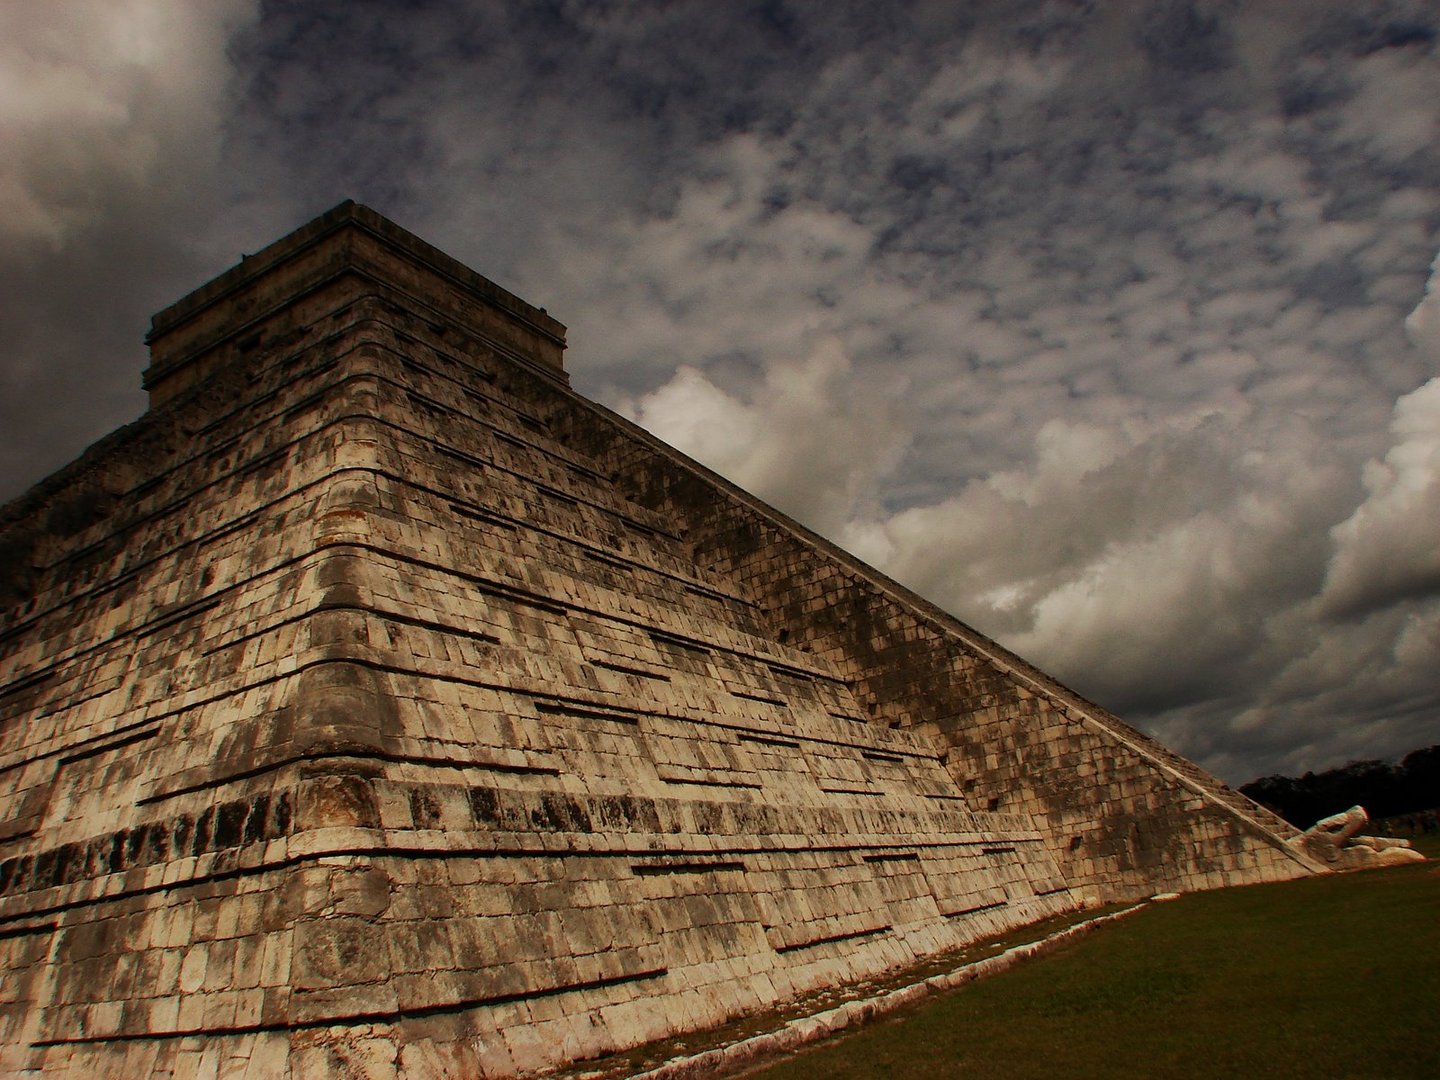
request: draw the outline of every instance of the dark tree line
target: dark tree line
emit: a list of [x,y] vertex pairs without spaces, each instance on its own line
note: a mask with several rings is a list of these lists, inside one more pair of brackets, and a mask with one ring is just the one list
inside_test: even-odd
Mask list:
[[1239,787],[1241,793],[1273,811],[1297,827],[1306,828],[1322,818],[1356,805],[1364,806],[1372,820],[1440,809],[1440,744],[1411,752],[1396,766],[1377,760],[1359,761],[1319,773],[1308,772],[1300,777],[1266,776]]

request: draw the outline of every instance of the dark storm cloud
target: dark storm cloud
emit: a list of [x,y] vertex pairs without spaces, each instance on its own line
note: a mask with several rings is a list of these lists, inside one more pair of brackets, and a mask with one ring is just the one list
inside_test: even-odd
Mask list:
[[217,201],[218,115],[223,108],[228,67],[224,55],[227,34],[244,21],[244,4],[217,2],[200,11],[183,5],[93,3],[10,5],[0,12],[0,320],[5,342],[0,377],[0,496],[8,498],[144,407],[138,388],[146,317],[209,267],[192,232],[207,227]]
[[197,6],[139,0],[122,9],[69,2],[44,8],[110,33],[109,54],[35,10],[8,19],[7,86],[64,70],[73,93],[33,94],[4,115],[3,218],[24,234],[5,254],[5,481],[14,492],[142,405],[132,391],[145,315],[238,257],[347,195],[366,201],[569,323],[573,380],[1231,778],[1403,751],[1440,737],[1440,599],[1431,537],[1440,514],[1440,321],[1422,299],[1440,236],[1440,73],[1434,5],[1416,2],[909,3],[384,3]]

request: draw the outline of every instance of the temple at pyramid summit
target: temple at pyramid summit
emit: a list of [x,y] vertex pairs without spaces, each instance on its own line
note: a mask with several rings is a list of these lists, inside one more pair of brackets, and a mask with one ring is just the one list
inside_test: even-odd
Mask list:
[[1051,915],[1115,900],[1295,877],[1322,870],[1287,824],[913,593],[568,386],[563,325],[367,208],[345,202],[153,316],[145,414],[0,511],[0,1075],[62,1077],[490,1077],[536,1073],[764,1011],[812,991],[879,975]]

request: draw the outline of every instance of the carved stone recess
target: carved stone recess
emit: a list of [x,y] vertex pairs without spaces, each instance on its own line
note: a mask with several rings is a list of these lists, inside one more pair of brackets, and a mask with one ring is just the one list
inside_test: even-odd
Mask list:
[[344,203],[154,317],[149,412],[0,513],[0,1074],[60,1076],[502,1075],[539,1069],[713,1024],[1085,904],[1303,875],[1322,868],[1287,825],[941,611],[567,386],[564,326],[366,208]]

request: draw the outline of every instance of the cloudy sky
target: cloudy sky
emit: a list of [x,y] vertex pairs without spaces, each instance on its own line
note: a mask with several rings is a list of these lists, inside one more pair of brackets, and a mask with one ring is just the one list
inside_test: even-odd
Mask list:
[[1233,782],[1393,754],[1440,741],[1440,107],[1440,8],[1431,0],[1078,0],[741,2],[94,0],[11,0],[0,14],[0,500],[12,497],[145,408],[138,386],[149,314],[346,196],[366,202],[569,324],[573,385],[668,439]]

